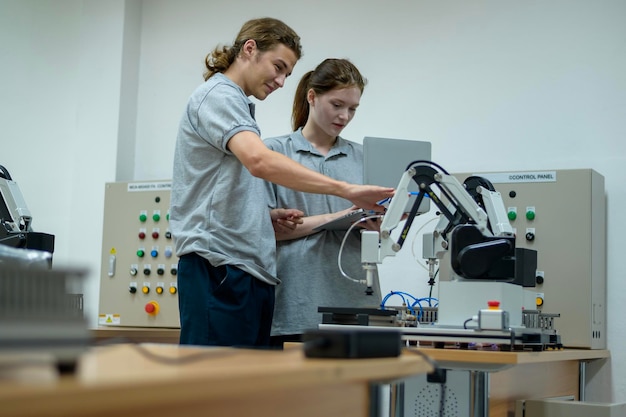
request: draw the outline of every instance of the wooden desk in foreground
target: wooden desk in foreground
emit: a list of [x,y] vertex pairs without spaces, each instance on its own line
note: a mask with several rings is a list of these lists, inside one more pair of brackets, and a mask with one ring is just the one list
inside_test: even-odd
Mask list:
[[[475,395],[472,401],[474,416],[505,417],[513,417],[516,401],[520,399],[572,396],[579,400],[585,400],[585,366],[587,362],[609,358],[610,354],[608,350],[567,349],[552,351],[532,352],[528,351],[514,352],[478,350],[419,348],[419,350],[437,361],[441,367],[454,370],[466,370],[472,373],[471,389]],[[92,329],[93,342],[97,344],[104,344],[120,340],[140,342],[178,343],[179,329],[104,327]],[[299,350],[298,343],[293,343],[288,345]],[[294,403],[305,403],[296,397]],[[404,392],[408,396],[418,393]],[[329,393],[329,400],[333,393]]]
[[55,378],[46,377],[32,369],[19,379],[6,378],[0,368],[0,416],[36,417],[57,416],[125,416],[148,415],[152,417],[167,416],[294,416],[370,416],[371,384],[389,382],[397,379],[431,371],[430,365],[419,355],[408,353],[396,358],[334,360],[305,358],[300,348],[292,348],[282,351],[189,347],[167,344],[120,344],[91,348],[80,360],[76,374]]
[[530,364],[543,364],[566,361],[585,361],[606,358],[610,357],[610,352],[606,350],[568,349],[540,351],[539,352],[525,351],[501,351],[454,349],[446,348],[442,349],[432,348],[419,348],[419,350],[449,368],[455,368],[473,370],[500,371],[516,366]]
[[437,361],[440,367],[453,370],[464,370],[472,372],[473,416],[509,417],[514,415],[517,400],[556,397],[573,397],[577,400],[585,400],[585,370],[587,362],[610,358],[610,352],[606,350],[565,349],[552,351],[530,352],[516,352],[450,349],[420,348],[420,351]]

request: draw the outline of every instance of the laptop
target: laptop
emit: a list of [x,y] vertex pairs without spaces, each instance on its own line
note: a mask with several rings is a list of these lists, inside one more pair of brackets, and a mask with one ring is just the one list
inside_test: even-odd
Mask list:
[[[363,141],[364,161],[363,170],[364,174],[363,183],[396,188],[408,165],[417,160],[431,160],[431,143],[426,141],[373,137],[365,137]],[[420,204],[417,214],[427,213],[431,207],[429,198],[424,198]],[[417,197],[413,194],[409,199],[405,208],[405,213],[409,213]],[[419,186],[412,180],[407,188],[409,192],[419,193]]]
[[[363,169],[363,184],[377,185],[396,188],[403,174],[410,163],[417,160],[431,160],[431,143],[424,141],[375,137],[366,136],[363,141],[364,162]],[[363,210],[357,210],[318,227],[313,231],[326,230],[346,230],[356,221],[369,214]],[[430,208],[430,202],[429,198],[424,198],[420,204],[417,214],[428,212]],[[409,213],[417,197],[412,194],[405,208],[405,213]],[[419,192],[417,183],[411,182],[408,188],[409,192]]]

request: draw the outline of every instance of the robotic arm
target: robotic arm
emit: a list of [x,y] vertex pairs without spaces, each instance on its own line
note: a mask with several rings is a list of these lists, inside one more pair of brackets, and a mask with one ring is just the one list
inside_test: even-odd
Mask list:
[[[427,161],[414,161],[409,165],[401,178],[381,225],[380,232],[366,231],[362,233],[362,262],[368,287],[372,284],[374,271],[386,256],[394,256],[402,247],[410,229],[422,199],[426,196],[439,208],[441,218],[433,232],[424,236],[424,258],[428,259],[431,279],[434,275],[434,267],[446,252],[450,252],[454,279],[486,279],[513,280],[515,273],[515,243],[513,230],[508,221],[501,196],[486,179],[475,177],[468,178],[463,186],[457,179],[435,163]],[[398,239],[394,242],[390,233],[396,228],[402,219],[409,196],[407,188],[411,180],[416,182],[420,190]],[[440,191],[441,198],[448,200],[446,205],[435,192],[435,188]]]

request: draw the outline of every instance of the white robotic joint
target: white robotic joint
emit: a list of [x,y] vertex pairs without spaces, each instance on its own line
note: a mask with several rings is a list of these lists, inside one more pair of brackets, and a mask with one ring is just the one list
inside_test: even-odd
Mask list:
[[380,262],[379,257],[379,236],[378,232],[374,231],[363,231],[361,235],[361,262],[364,264],[371,263],[375,264]]

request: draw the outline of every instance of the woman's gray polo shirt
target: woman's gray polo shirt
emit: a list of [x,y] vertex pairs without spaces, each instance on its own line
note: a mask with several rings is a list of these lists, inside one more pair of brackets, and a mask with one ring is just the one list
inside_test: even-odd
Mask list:
[[[374,295],[365,295],[366,285],[356,283],[342,276],[337,263],[339,248],[346,231],[323,231],[297,239],[278,242],[277,259],[278,278],[282,281],[276,290],[276,303],[272,328],[272,335],[300,334],[306,329],[317,328],[323,316],[316,311],[319,306],[334,307],[378,307],[381,301],[380,289],[377,279],[374,286]],[[340,180],[358,184],[363,183],[363,154],[362,145],[338,137],[336,143],[326,156],[318,152],[303,136],[300,130],[288,135],[264,140],[268,147],[313,170]],[[284,207],[300,209],[308,216],[335,212],[352,207],[352,202],[335,196],[297,192],[287,188],[268,183],[269,204],[273,207]],[[346,242],[342,257],[342,267],[349,277],[356,279],[365,279],[360,259],[360,240],[358,230],[352,232]]]

